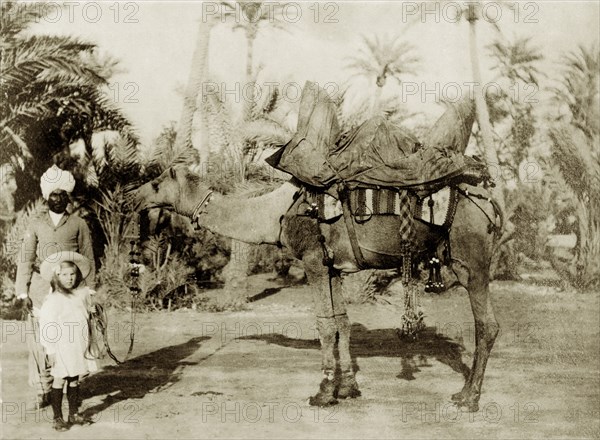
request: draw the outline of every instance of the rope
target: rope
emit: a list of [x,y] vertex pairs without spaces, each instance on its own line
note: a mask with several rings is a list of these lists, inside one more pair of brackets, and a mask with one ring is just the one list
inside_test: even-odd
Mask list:
[[[122,364],[128,360],[132,352],[134,343],[135,316],[134,307],[135,297],[132,297],[130,344],[125,358],[121,361],[114,355],[110,347],[108,339],[108,318],[104,307],[99,304],[95,305],[95,312],[90,315],[89,324],[89,340],[87,349],[85,355],[86,359],[98,359],[102,358],[107,354],[116,364]],[[104,348],[100,347],[94,333],[94,329],[97,334],[102,335],[102,340]]]
[[[502,212],[499,207],[496,201],[489,197],[484,196],[480,194],[471,193],[458,187],[455,187],[456,191],[471,202],[485,215],[489,222],[491,227],[495,232],[499,232],[501,230],[503,222],[503,217]],[[472,199],[475,198],[489,202],[492,206],[494,211],[495,216],[500,217],[500,226],[497,225],[495,221],[490,218],[490,217],[481,206]]]
[[[131,283],[129,289],[131,293],[131,305],[130,303],[131,317],[130,342],[125,358],[121,361],[114,355],[110,347],[108,339],[108,316],[103,306],[97,303],[95,305],[95,311],[89,315],[88,324],[88,346],[85,353],[86,359],[98,359],[103,358],[106,354],[117,364],[122,364],[128,360],[132,352],[135,338],[135,313],[136,299],[141,291],[139,287],[139,273],[140,266],[138,258],[141,254],[137,248],[137,244],[139,240],[139,221],[134,236],[137,240],[130,240],[131,249],[129,253],[130,257],[130,271]],[[104,349],[100,348],[95,333],[102,335],[102,340],[104,345]]]

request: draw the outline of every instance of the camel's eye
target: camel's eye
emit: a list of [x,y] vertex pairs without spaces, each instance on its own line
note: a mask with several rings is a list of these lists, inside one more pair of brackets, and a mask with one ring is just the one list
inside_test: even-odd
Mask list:
[[159,186],[158,182],[152,182],[152,189],[156,192],[158,192],[159,188]]

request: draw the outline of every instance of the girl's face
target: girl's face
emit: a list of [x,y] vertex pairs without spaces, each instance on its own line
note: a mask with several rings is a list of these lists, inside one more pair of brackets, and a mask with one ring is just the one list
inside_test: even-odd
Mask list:
[[70,267],[65,267],[60,269],[58,273],[58,278],[61,284],[67,289],[72,289],[75,285],[76,280],[77,276],[77,269]]

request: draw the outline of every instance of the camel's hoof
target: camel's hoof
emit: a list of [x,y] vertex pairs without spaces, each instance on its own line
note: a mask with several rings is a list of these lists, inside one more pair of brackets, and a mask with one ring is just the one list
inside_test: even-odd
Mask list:
[[338,403],[336,398],[334,397],[335,387],[334,381],[327,379],[323,379],[320,385],[319,391],[316,395],[309,398],[309,405],[313,406],[317,406],[321,407],[334,405]]
[[466,410],[466,412],[478,412],[479,410],[479,405],[478,401],[459,401],[455,402],[455,404],[458,408]]
[[319,392],[314,396],[309,397],[309,405],[312,406],[325,407],[334,405],[338,403],[337,399],[332,395],[327,395]]
[[451,396],[451,400],[455,402],[460,402],[464,400],[465,399],[465,395],[462,391],[457,393],[456,393]]
[[461,391],[461,392],[452,395],[451,400],[455,403],[458,408],[464,409],[468,412],[477,412],[479,409],[479,399],[469,398],[466,394]]
[[361,396],[361,392],[358,388],[357,386],[351,386],[347,387],[341,387],[338,391],[337,396],[339,399],[356,398]]
[[353,374],[346,376],[342,376],[341,382],[339,388],[337,392],[337,396],[339,399],[354,398],[361,396],[361,393],[358,386]]

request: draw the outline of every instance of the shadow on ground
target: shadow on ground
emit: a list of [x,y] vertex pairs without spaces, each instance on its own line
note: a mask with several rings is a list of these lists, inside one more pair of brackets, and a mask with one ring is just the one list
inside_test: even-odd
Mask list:
[[106,395],[102,402],[85,410],[86,416],[92,416],[121,401],[133,398],[141,398],[150,392],[155,392],[170,386],[181,379],[182,366],[197,364],[183,361],[187,357],[197,351],[204,340],[211,339],[207,337],[195,337],[184,343],[163,348],[132,359],[120,365],[106,367],[100,372],[85,379],[82,388],[82,399],[87,399],[95,396]]
[[[448,366],[458,373],[462,374],[465,379],[469,376],[470,368],[462,361],[463,345],[455,342],[446,336],[436,333],[435,327],[428,327],[419,333],[418,339],[414,341],[400,339],[396,328],[368,330],[363,324],[353,324],[351,336],[351,353],[356,372],[358,368],[356,359],[360,357],[396,357],[401,358],[401,370],[396,377],[406,380],[415,380],[414,374],[419,372],[421,368],[431,366],[430,359],[434,359]],[[299,349],[320,349],[320,344],[318,340],[298,339],[290,338],[278,333],[242,337],[238,339],[262,340],[272,344]]]

